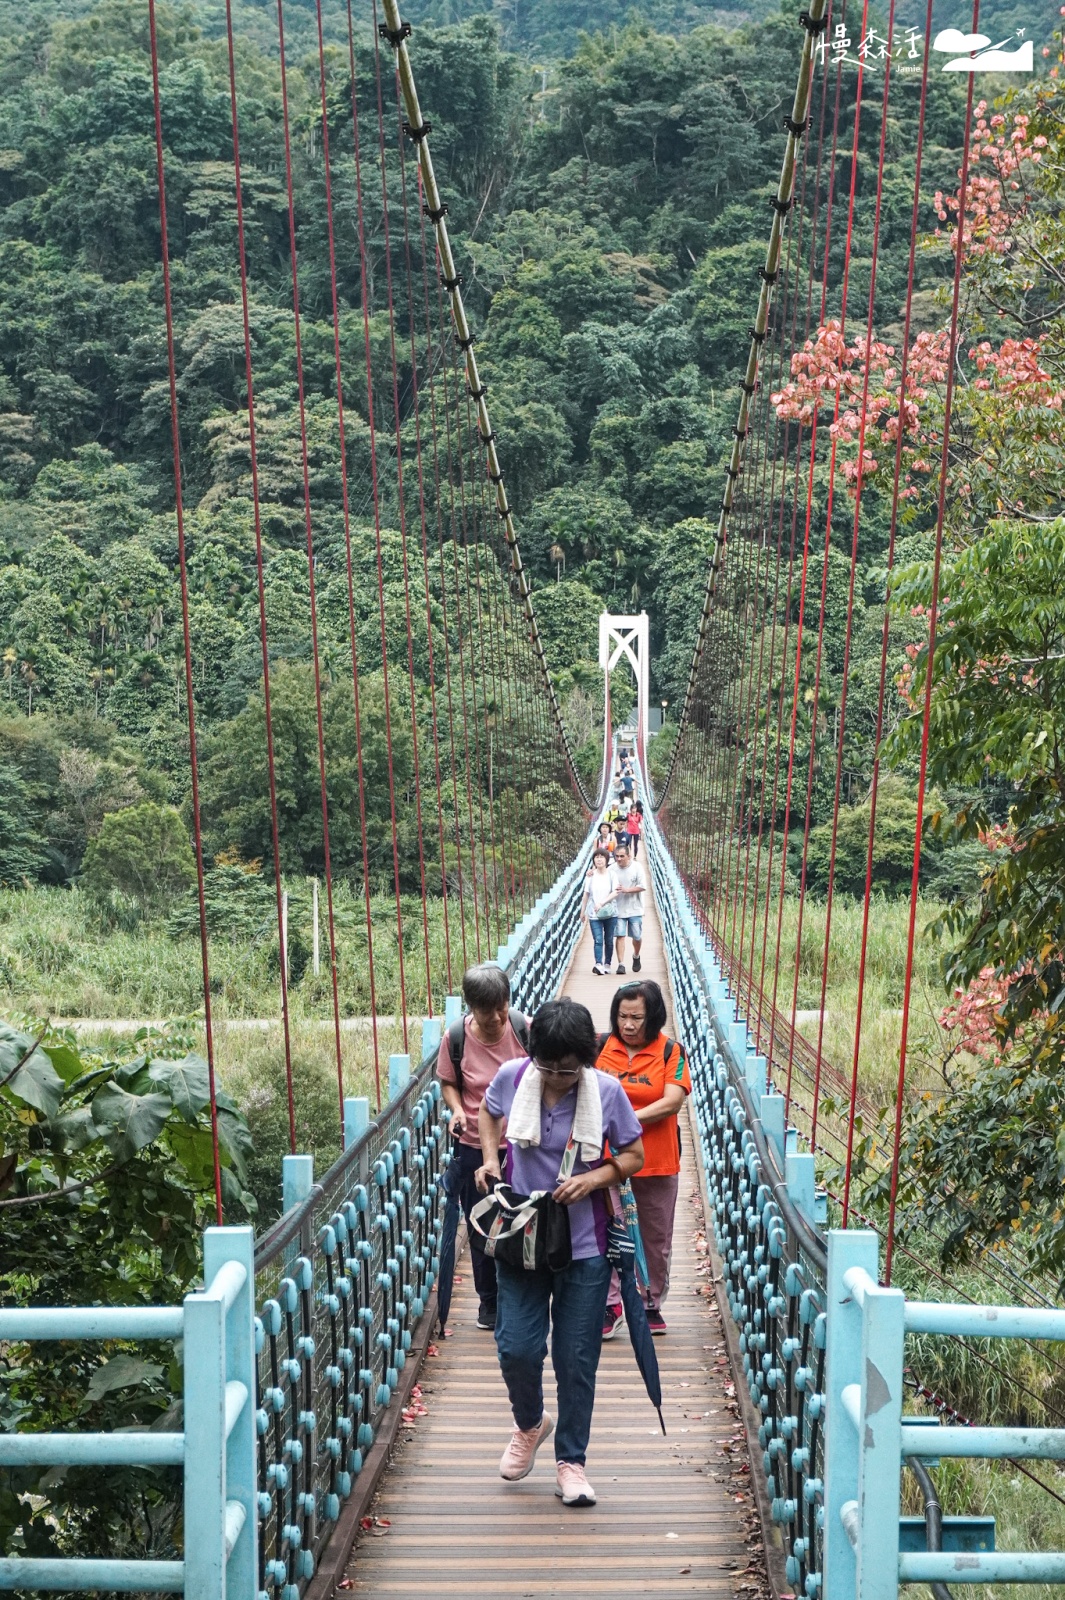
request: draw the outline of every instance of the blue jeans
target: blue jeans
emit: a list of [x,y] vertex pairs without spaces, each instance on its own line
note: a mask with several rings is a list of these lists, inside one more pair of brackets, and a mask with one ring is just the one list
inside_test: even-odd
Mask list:
[[558,1413],[554,1439],[556,1461],[585,1462],[594,1402],[596,1374],[602,1346],[602,1332],[611,1268],[605,1255],[572,1261],[562,1272],[531,1272],[497,1263],[498,1301],[495,1333],[498,1356],[517,1428],[527,1430],[537,1426],[544,1413],[543,1378],[549,1320],[552,1327],[552,1360],[556,1376]]
[[610,964],[613,957],[616,917],[603,919],[594,916],[590,918],[596,964]]

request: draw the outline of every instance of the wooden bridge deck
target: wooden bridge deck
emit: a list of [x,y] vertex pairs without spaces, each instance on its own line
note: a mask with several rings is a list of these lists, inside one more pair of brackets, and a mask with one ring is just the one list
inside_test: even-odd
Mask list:
[[[451,1336],[424,1365],[420,1382],[426,1413],[404,1430],[374,1506],[375,1527],[360,1538],[349,1564],[348,1591],[384,1600],[430,1600],[439,1595],[478,1595],[500,1600],[545,1600],[549,1597],[695,1595],[759,1600],[766,1592],[760,1540],[742,1427],[709,1273],[691,1134],[685,1129],[685,1160],[677,1218],[667,1337],[657,1340],[668,1437],[662,1437],[623,1327],[603,1349],[587,1466],[598,1496],[596,1508],[565,1510],[554,1494],[554,1464],[550,1440],[528,1479],[510,1486],[498,1476],[498,1461],[513,1426],[491,1336],[475,1329],[477,1303],[468,1267],[461,1262],[451,1317]],[[599,1028],[606,1029],[611,994],[623,978],[594,976],[588,929],[562,991],[590,1006]],[[652,908],[645,920],[643,975],[668,986],[660,928]],[[548,1407],[553,1386],[547,1373]]]

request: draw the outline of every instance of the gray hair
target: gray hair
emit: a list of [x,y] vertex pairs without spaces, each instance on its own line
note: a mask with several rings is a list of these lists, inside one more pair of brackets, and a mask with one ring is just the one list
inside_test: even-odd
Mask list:
[[463,976],[462,991],[468,1006],[473,1009],[490,1010],[509,1003],[511,995],[510,981],[505,970],[496,964],[487,962],[470,967]]

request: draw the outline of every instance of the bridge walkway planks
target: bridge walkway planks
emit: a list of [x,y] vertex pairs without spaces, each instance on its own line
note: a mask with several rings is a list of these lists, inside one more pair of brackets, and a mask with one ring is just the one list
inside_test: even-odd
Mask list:
[[[668,1437],[663,1438],[645,1393],[624,1327],[603,1349],[587,1469],[599,1497],[596,1508],[564,1510],[554,1494],[553,1458],[549,1441],[528,1480],[509,1486],[498,1477],[498,1461],[513,1426],[490,1335],[475,1330],[477,1303],[468,1266],[455,1288],[450,1337],[424,1365],[420,1383],[428,1413],[403,1432],[373,1509],[380,1525],[361,1537],[349,1563],[349,1592],[379,1600],[434,1600],[438,1596],[485,1596],[494,1600],[701,1595],[712,1600],[760,1600],[766,1591],[746,1451],[715,1300],[707,1295],[708,1267],[690,1131],[684,1129],[685,1158],[675,1237],[673,1284],[666,1306],[670,1333],[656,1343],[661,1368]],[[593,975],[590,932],[586,931],[562,991],[589,1006],[599,1028],[606,1030],[611,992],[626,979]],[[645,918],[643,973],[669,989],[661,933],[653,907]],[[548,1410],[553,1411],[551,1372],[547,1373]]]

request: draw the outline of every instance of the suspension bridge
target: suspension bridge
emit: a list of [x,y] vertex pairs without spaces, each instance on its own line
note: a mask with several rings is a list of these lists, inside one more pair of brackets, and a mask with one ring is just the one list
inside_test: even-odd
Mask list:
[[[1065,1431],[965,1418],[923,1376],[916,1341],[959,1341],[996,1372],[1002,1341],[1065,1342],[1065,1316],[1004,1250],[981,1263],[982,1304],[917,1258],[924,1299],[898,1288],[899,1263],[912,1257],[897,1203],[932,683],[927,672],[894,1140],[882,1157],[890,1204],[874,1224],[859,1213],[853,1161],[858,1120],[869,1107],[859,1071],[878,789],[873,781],[853,1058],[840,1064],[825,1054],[833,875],[846,764],[851,627],[866,479],[890,514],[889,569],[913,454],[906,405],[917,382],[913,316],[929,64],[896,95],[889,61],[874,89],[826,46],[827,3],[815,0],[796,19],[797,86],[786,118],[764,262],[750,287],[753,323],[686,693],[666,768],[650,778],[647,618],[603,618],[604,749],[597,783],[579,769],[549,672],[463,288],[416,78],[417,46],[395,0],[347,9],[347,49],[325,48],[319,3],[311,194],[298,193],[282,0],[276,4],[282,144],[270,154],[287,206],[298,503],[305,548],[320,815],[299,820],[322,835],[331,1027],[343,1155],[323,1174],[298,1147],[288,968],[280,961],[278,1005],[289,1092],[283,1216],[262,1235],[226,1224],[219,1143],[213,1146],[217,1221],[204,1237],[203,1288],[174,1306],[11,1307],[0,1310],[0,1341],[183,1342],[185,1387],[180,1431],[47,1434],[26,1426],[0,1436],[4,1467],[169,1465],[182,1471],[183,1546],[168,1559],[114,1559],[105,1551],[0,1558],[0,1588],[175,1593],[201,1600],[444,1594],[794,1594],[829,1600],[888,1600],[903,1585],[1065,1584],[1065,1552],[997,1550],[993,1519],[938,1502],[933,1468],[951,1457],[1008,1460],[1056,1499]],[[636,741],[654,907],[648,917],[643,968],[662,982],[693,1073],[669,1338],[662,1348],[668,1436],[657,1436],[621,1345],[604,1351],[590,1465],[602,1497],[594,1512],[566,1516],[536,1475],[512,1491],[493,1472],[507,1422],[491,1341],[474,1330],[468,1286],[455,1300],[450,1340],[436,1336],[435,1297],[448,1126],[432,1067],[467,962],[498,958],[524,1012],[562,991],[588,1004],[601,1027],[614,980],[592,974],[581,905],[591,837],[609,793],[614,749],[608,674],[627,659],[638,685]],[[257,401],[258,353],[250,297],[261,256],[250,247],[241,159],[251,113],[239,90],[239,48],[227,5],[234,244],[245,405],[240,463],[252,508],[263,676],[263,725],[279,940],[283,948],[284,773],[275,760],[262,441],[272,422]],[[211,950],[200,803],[185,490],[195,437],[184,421],[180,298],[167,195],[167,84],[150,1],[162,279],[208,1063],[217,1118]],[[352,1032],[341,1015],[330,823],[342,803],[326,711],[350,693],[355,762],[344,769],[359,815],[373,1092],[349,1094]],[[900,353],[873,441],[869,391],[889,114],[911,119],[913,226]],[[815,1042],[795,1026],[814,783],[833,792],[823,963]],[[835,721],[822,714],[832,500],[853,412],[852,541]],[[963,256],[959,226],[944,349],[934,560],[943,550]],[[300,306],[309,293],[326,297],[333,328],[328,408],[310,408]],[[346,579],[348,651],[340,666],[323,660],[316,586],[331,563]],[[375,961],[396,962],[405,1051],[386,1057],[379,1037]],[[781,941],[790,867],[779,821],[798,816],[802,843],[794,965]],[[312,221],[328,238],[329,280],[308,285],[298,244]],[[394,889],[394,923],[382,934],[370,911],[377,850]],[[880,746],[890,661],[887,602],[871,739]],[[370,671],[383,678],[383,735],[370,747],[364,708]],[[858,250],[869,304],[854,346],[845,341]],[[874,130],[876,202],[856,213],[859,162]],[[957,215],[965,217],[974,95],[970,74]],[[367,814],[369,768],[387,775],[386,815]],[[813,340],[826,359],[809,393],[798,384]],[[371,558],[360,563],[355,528],[369,528]],[[422,911],[411,914],[409,854]]]

